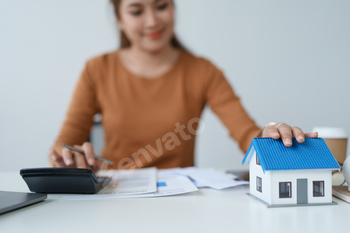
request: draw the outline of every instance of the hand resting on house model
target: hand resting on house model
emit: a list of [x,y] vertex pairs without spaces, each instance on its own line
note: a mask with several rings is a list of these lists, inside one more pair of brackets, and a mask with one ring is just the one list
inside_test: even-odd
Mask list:
[[275,123],[270,123],[266,125],[262,132],[261,137],[270,137],[274,139],[278,139],[281,138],[284,144],[284,145],[288,147],[292,145],[292,137],[295,137],[298,143],[300,143],[304,142],[305,138],[306,137],[317,138],[319,133],[315,132],[309,133],[305,133],[298,127],[292,127],[282,122],[277,124]]

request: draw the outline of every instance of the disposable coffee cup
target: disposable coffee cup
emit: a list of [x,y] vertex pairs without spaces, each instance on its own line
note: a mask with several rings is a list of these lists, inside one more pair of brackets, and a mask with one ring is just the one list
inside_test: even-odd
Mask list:
[[343,164],[346,158],[347,151],[348,135],[348,134],[345,129],[340,128],[328,127],[314,127],[312,131],[314,132],[318,132],[318,137],[323,138],[333,155],[338,162],[338,163]]

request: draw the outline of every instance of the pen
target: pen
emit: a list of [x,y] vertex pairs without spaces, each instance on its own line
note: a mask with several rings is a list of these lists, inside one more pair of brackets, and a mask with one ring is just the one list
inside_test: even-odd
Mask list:
[[[69,145],[67,145],[63,143],[61,144],[64,148],[65,147],[73,151],[78,152],[84,155],[85,155],[84,151],[81,150]],[[95,159],[105,162],[110,165],[113,165],[113,161],[100,157],[102,156],[96,155],[95,154]]]

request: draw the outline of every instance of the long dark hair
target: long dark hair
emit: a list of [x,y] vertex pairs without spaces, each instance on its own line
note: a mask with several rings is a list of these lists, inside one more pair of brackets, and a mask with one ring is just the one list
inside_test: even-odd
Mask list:
[[[132,46],[130,41],[122,30],[119,29],[120,41],[120,48],[124,48]],[[171,45],[175,48],[180,49],[186,51],[188,51],[186,47],[182,44],[176,36],[175,34],[174,34],[171,39]],[[115,15],[118,20],[120,16],[119,12],[121,0],[110,0],[113,6]],[[174,4],[173,0],[171,0],[172,4]]]

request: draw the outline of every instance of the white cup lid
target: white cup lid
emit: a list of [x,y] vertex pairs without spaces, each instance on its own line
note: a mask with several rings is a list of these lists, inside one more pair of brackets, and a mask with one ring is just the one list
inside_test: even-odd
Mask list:
[[339,138],[343,139],[344,138],[348,138],[348,134],[346,130],[342,128],[328,127],[314,127],[312,130],[312,132],[318,132],[318,136],[322,138]]

